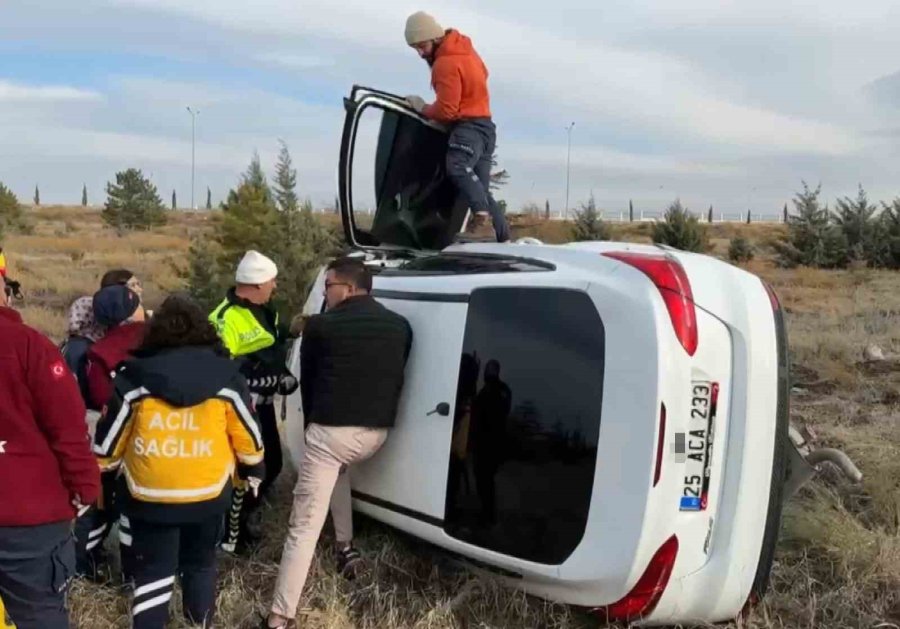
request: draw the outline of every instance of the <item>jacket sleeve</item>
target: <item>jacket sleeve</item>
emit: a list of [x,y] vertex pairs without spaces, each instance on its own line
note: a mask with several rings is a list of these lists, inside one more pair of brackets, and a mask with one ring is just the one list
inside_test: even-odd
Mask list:
[[87,358],[86,367],[87,386],[88,396],[88,407],[92,410],[100,411],[109,400],[112,392],[112,381],[103,364],[96,360],[91,358],[90,353]]
[[241,477],[253,476],[261,479],[265,477],[264,448],[259,423],[254,413],[249,391],[243,378],[239,378],[230,387],[223,389],[219,394],[229,401],[226,407],[226,429],[232,449],[239,463],[239,473]]
[[139,390],[122,394],[118,387],[114,387],[111,397],[99,419],[95,431],[93,451],[103,472],[114,470],[120,466],[125,450],[130,439],[133,427],[133,418],[141,391]]
[[237,332],[233,326],[229,325],[227,317],[211,317],[211,322],[215,328],[223,344],[233,358],[241,344]]
[[304,417],[307,423],[310,418],[310,413],[313,407],[313,396],[314,380],[317,376],[317,368],[320,349],[320,328],[318,316],[313,316],[308,321],[301,340],[300,357],[300,380],[301,394]]
[[459,65],[451,59],[439,59],[436,63],[433,70],[433,86],[437,97],[434,103],[426,106],[422,112],[424,117],[444,123],[452,122],[458,118],[462,94],[462,82]]
[[63,483],[73,497],[77,494],[85,505],[96,500],[99,492],[99,473],[95,459],[91,454],[87,424],[85,420],[85,408],[76,381],[57,348],[47,339],[35,333],[28,352],[27,381],[33,400],[34,417],[57,461]]

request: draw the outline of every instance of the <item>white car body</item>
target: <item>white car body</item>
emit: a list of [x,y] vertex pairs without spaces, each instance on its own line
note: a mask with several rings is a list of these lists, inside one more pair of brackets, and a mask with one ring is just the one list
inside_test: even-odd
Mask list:
[[[396,422],[384,447],[371,459],[350,470],[356,510],[497,572],[528,593],[569,604],[602,609],[619,602],[615,615],[648,625],[729,620],[765,591],[780,519],[787,421],[787,352],[781,312],[773,293],[758,277],[711,257],[652,246],[610,242],[575,243],[566,245],[467,243],[398,257],[394,247],[358,246],[347,173],[340,181],[347,239],[374,270],[374,297],[409,320],[415,336]],[[476,329],[503,298],[521,299],[523,313],[513,309],[501,325],[522,325],[518,349],[497,350],[521,358],[501,367],[520,385],[511,388],[512,408],[503,426],[517,424],[523,446],[485,477],[496,492],[497,513],[525,513],[521,526],[534,524],[547,539],[566,539],[553,550],[529,546],[527,530],[513,531],[520,520],[512,515],[483,526],[470,518],[486,513],[479,484],[478,505],[448,495],[449,471],[461,375],[461,358]],[[566,431],[560,461],[553,460],[543,432],[522,432],[525,423],[549,426],[550,420],[526,419],[530,389],[544,400],[543,413],[553,406],[552,391],[537,392],[542,386],[603,401],[573,421],[561,407],[559,424],[578,421],[573,435]],[[621,254],[681,268],[689,286],[689,299],[678,302],[696,313],[696,348],[691,355],[663,297],[665,290]],[[342,157],[352,156],[354,118],[363,104],[415,118],[394,96],[356,89],[349,102]],[[709,478],[702,508],[683,509],[683,498],[695,481],[684,473],[698,469],[675,447],[680,435],[688,447],[704,442],[704,479]],[[302,455],[303,423],[299,391],[287,400],[287,440],[295,465]],[[717,413],[703,442],[691,439],[705,394],[704,383],[716,383],[718,394]],[[570,304],[559,314],[562,327],[527,323],[529,308],[558,302]],[[323,310],[323,270],[310,293],[304,312],[315,315]],[[497,550],[505,541],[496,530],[522,534],[522,553]],[[534,496],[569,519],[563,524],[552,514],[541,520]],[[586,483],[556,487],[553,478],[571,478],[590,469]],[[602,381],[580,380],[601,364],[599,347],[602,351]],[[290,357],[292,371],[299,374],[299,342]],[[463,481],[470,480],[469,453],[464,459]]]

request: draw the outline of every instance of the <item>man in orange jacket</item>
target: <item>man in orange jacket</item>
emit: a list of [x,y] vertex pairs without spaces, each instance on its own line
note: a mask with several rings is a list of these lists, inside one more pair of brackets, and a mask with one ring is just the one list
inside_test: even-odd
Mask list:
[[504,242],[510,239],[508,224],[501,209],[492,196],[489,188],[491,163],[496,141],[496,128],[491,118],[490,101],[487,84],[488,70],[473,46],[471,40],[454,29],[444,30],[433,17],[423,12],[416,12],[408,18],[405,30],[406,41],[432,68],[432,86],[436,94],[435,103],[428,105],[418,96],[407,97],[409,104],[424,117],[450,126],[447,160],[448,175],[468,201],[470,209],[478,216],[491,215],[498,242]]

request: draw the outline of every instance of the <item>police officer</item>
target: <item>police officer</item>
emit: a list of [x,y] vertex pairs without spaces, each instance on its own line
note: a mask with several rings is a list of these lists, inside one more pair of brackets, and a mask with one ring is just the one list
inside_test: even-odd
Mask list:
[[277,268],[273,260],[251,249],[244,255],[237,268],[235,277],[236,285],[230,289],[222,303],[214,309],[209,318],[232,357],[240,363],[240,370],[246,379],[255,403],[265,448],[266,479],[259,489],[258,496],[254,496],[241,489],[235,490],[226,533],[222,548],[233,553],[237,544],[245,545],[259,537],[258,528],[248,522],[282,468],[282,451],[274,403],[274,394],[288,395],[297,389],[298,383],[286,368],[286,361],[288,332],[279,320],[278,314],[270,302],[276,286]]

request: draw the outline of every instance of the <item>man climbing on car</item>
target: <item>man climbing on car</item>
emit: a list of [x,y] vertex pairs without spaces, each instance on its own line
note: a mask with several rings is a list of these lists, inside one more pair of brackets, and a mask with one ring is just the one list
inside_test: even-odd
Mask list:
[[473,46],[471,40],[454,29],[444,30],[431,15],[419,11],[408,18],[405,30],[406,41],[432,69],[432,86],[436,95],[435,103],[427,104],[418,96],[407,96],[410,106],[424,117],[448,125],[450,129],[447,158],[448,175],[465,198],[477,220],[482,220],[489,213],[493,221],[495,234],[499,243],[510,240],[509,228],[504,214],[490,192],[490,170],[496,142],[496,128],[491,118],[487,68]]

